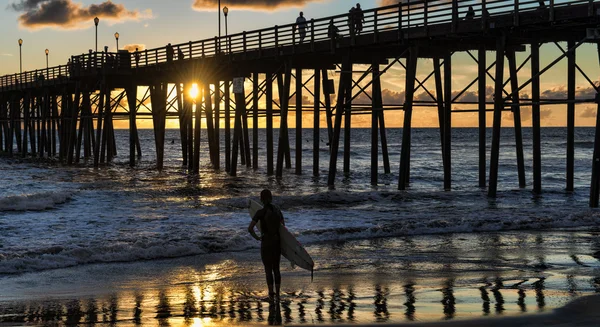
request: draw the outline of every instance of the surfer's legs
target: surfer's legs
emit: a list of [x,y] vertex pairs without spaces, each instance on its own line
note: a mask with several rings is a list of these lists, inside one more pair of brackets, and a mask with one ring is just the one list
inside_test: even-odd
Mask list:
[[[265,270],[269,294],[270,299],[274,299],[276,295],[278,299],[280,295],[281,276],[280,271],[280,267],[281,249],[279,245],[279,242],[275,242],[272,246],[261,244],[261,256]],[[273,290],[275,285],[275,291]]]
[[265,270],[268,288],[269,296],[270,299],[272,300],[275,294],[274,291],[274,279],[273,275],[272,266],[269,266],[265,265]]
[[279,299],[280,293],[281,279],[280,268],[281,248],[277,246],[274,250],[273,257],[273,269],[274,279],[276,290],[276,294]]
[[273,271],[274,269],[271,250],[270,247],[263,245],[261,247],[261,258],[264,266],[266,277],[268,287],[269,297],[272,300],[275,294],[274,291],[274,280]]

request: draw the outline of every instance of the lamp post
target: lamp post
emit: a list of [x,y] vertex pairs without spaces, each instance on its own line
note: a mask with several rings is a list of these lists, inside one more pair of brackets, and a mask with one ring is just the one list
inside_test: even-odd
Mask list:
[[[227,19],[228,15],[228,11],[229,11],[227,6],[226,5],[223,9],[223,13],[225,18],[225,32],[227,40],[226,42],[227,46],[229,41],[228,38],[228,23]],[[228,50],[227,48],[226,50]]]
[[97,17],[94,18],[95,30],[95,50],[97,53],[98,49],[98,30],[99,18]]
[[47,69],[49,68],[48,59],[49,53],[49,49],[45,49],[45,50],[46,59]]
[[22,73],[22,47],[23,41],[24,40],[20,39],[18,41],[19,46],[20,60],[20,73]]
[[116,44],[117,52],[119,51],[119,34],[117,31],[114,35],[116,40]]

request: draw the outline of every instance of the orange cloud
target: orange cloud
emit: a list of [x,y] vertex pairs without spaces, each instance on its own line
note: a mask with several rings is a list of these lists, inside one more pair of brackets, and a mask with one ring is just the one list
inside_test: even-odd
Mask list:
[[123,49],[128,51],[131,52],[135,52],[136,50],[141,51],[145,50],[146,48],[145,44],[128,44],[124,46]]
[[20,2],[9,5],[9,7],[18,12],[23,12],[18,19],[21,26],[30,29],[52,28],[63,29],[75,29],[83,26],[90,27],[90,22],[96,17],[114,22],[121,22],[127,20],[139,20],[143,18],[151,18],[153,13],[149,10],[142,12],[135,10],[128,10],[121,4],[116,4],[109,0],[98,4],[92,4],[86,7],[81,4],[72,2],[74,0],[21,0]]
[[[294,7],[302,7],[313,2],[324,2],[327,0],[227,0],[227,6],[231,8],[250,10],[267,10],[272,11],[280,9],[284,9]],[[217,5],[217,0],[194,0],[193,7],[195,10],[204,11],[213,11]]]

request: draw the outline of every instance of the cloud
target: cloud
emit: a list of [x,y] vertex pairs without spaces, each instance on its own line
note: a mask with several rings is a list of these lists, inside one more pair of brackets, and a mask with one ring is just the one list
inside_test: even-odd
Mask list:
[[0,53],[0,56],[12,57],[13,55],[14,54],[4,53]]
[[595,106],[586,106],[579,116],[582,118],[596,118],[597,111],[597,107]]
[[[267,10],[271,11],[295,7],[296,8],[302,7],[310,3],[328,1],[326,0],[228,0],[226,5],[230,8],[249,10]],[[217,0],[194,0],[193,7],[195,10],[202,11],[213,11],[217,6]]]
[[[541,93],[541,99],[567,99],[567,87],[563,85],[551,89],[545,90]],[[576,87],[575,94],[575,99],[594,99],[596,95],[596,91],[591,85],[587,87]],[[599,86],[598,82],[595,82],[596,86]]]
[[123,4],[116,4],[109,0],[98,4],[92,4],[86,7],[79,3],[74,3],[73,0],[22,0],[19,2],[11,4],[8,7],[18,12],[22,12],[18,19],[21,26],[28,29],[54,28],[61,29],[73,29],[94,26],[90,23],[95,17],[112,22],[121,22],[129,20],[139,20],[145,18],[152,18],[152,13],[150,9],[142,12],[138,10],[127,10]]
[[[523,122],[527,122],[532,121],[532,108],[530,107],[521,107],[521,121]],[[540,116],[541,120],[548,119],[552,116],[552,110],[551,108],[547,108],[541,107],[540,110]],[[512,113],[509,118],[512,119]]]
[[128,51],[130,52],[134,52],[136,51],[136,47],[139,51],[142,51],[146,49],[146,48],[145,44],[128,44],[124,46],[123,49]]

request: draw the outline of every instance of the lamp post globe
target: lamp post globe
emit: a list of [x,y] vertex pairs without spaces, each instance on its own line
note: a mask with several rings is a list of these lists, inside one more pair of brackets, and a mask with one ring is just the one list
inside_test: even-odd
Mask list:
[[117,53],[119,49],[119,36],[120,36],[118,32],[117,32],[114,34],[116,41]]
[[46,58],[47,70],[49,66],[48,62],[49,50],[49,49],[45,49]]
[[22,73],[22,48],[23,40],[21,39],[18,40],[19,47],[19,51],[20,57],[19,55],[20,69],[20,73]]
[[[229,10],[227,6],[226,5],[223,9],[223,13],[225,18],[225,32],[226,38],[228,35],[228,14]],[[226,40],[227,46],[229,45],[228,41],[229,43],[228,37]]]
[[94,18],[95,30],[95,50],[97,53],[98,49],[98,30],[99,18],[97,17]]

